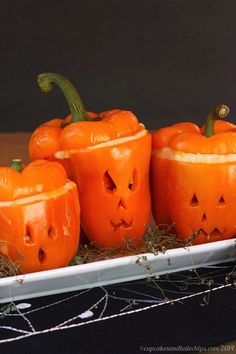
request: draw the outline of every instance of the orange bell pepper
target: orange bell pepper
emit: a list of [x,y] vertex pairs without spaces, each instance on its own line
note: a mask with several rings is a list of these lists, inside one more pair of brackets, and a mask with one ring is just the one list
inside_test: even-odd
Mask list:
[[0,167],[0,253],[14,262],[21,261],[21,269],[26,273],[67,266],[77,251],[79,239],[80,211],[77,188],[76,184],[68,179],[64,168],[56,162],[51,162],[44,160],[35,161],[23,168],[21,160],[14,160],[11,167]]
[[157,130],[153,136],[153,148],[151,162],[151,182],[154,220],[158,223],[174,224],[176,233],[180,238],[185,239],[193,237],[194,244],[233,238],[236,234],[236,125],[229,122],[215,119],[226,117],[229,112],[228,106],[220,105],[209,114],[206,124],[201,129],[195,124],[188,122],[179,123]]
[[75,89],[68,80],[57,74],[50,73],[39,75],[38,80],[39,85],[43,92],[51,91],[52,83],[56,83],[62,90],[67,100],[72,113],[64,119],[53,119],[40,126],[33,132],[29,146],[30,159],[44,158],[61,162],[65,167],[70,178],[76,182],[79,190],[81,209],[81,223],[84,230],[90,240],[104,246],[119,245],[126,237],[130,237],[135,242],[140,240],[146,229],[150,216],[149,166],[151,151],[151,135],[137,119],[132,112],[116,109],[97,114],[85,111],[83,104]]

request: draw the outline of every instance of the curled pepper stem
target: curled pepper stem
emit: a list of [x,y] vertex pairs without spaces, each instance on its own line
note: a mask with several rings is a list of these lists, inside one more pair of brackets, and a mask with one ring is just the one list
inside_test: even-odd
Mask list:
[[91,121],[86,112],[85,108],[81,99],[75,88],[68,79],[59,74],[55,73],[43,73],[38,75],[37,80],[39,86],[42,92],[47,93],[51,91],[54,83],[60,88],[63,93],[70,108],[71,114],[71,119],[70,123],[81,121]]
[[205,126],[204,135],[207,137],[214,135],[214,127],[215,121],[216,119],[225,118],[229,113],[230,112],[229,107],[223,104],[220,104],[213,110],[209,113]]
[[10,167],[18,172],[22,172],[23,168],[23,164],[21,159],[13,159],[13,160]]

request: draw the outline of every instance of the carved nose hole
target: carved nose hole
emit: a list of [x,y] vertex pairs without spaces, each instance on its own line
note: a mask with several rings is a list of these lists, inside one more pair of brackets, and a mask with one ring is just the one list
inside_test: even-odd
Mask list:
[[32,244],[33,242],[31,227],[27,224],[26,226],[24,240],[26,244]]
[[103,176],[103,182],[106,190],[110,192],[112,192],[116,190],[116,186],[112,178],[108,172],[109,171],[106,171]]
[[202,217],[202,222],[206,222],[207,221],[207,217],[205,213],[204,213]]
[[128,188],[132,191],[135,191],[137,189],[138,183],[138,174],[136,169],[134,169],[132,176],[129,182]]
[[46,252],[41,248],[40,247],[38,254],[38,258],[40,263],[43,264],[45,262],[46,258]]
[[189,205],[194,207],[199,205],[199,202],[197,197],[196,194],[194,194],[191,199],[190,203],[191,204]]
[[127,206],[124,200],[122,199],[121,199],[118,204],[118,209],[127,209]]
[[219,200],[219,205],[225,205],[225,200],[223,196],[224,195],[222,195]]
[[218,228],[214,228],[214,231],[213,229],[212,234],[221,234],[221,232]]

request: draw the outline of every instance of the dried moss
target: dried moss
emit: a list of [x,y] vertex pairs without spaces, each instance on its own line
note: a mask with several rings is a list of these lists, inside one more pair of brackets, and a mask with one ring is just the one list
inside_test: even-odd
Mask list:
[[[175,236],[173,225],[162,224],[157,226],[152,225],[148,227],[142,239],[139,243],[134,243],[128,236],[119,247],[103,247],[93,242],[81,244],[76,255],[70,265],[75,265],[110,259],[150,252],[156,254],[159,252],[164,252],[167,250],[182,247],[191,246],[191,240],[187,241],[181,240]],[[0,278],[22,274],[21,264],[22,258],[19,254],[19,259],[17,262],[13,262],[9,257],[0,254]],[[5,241],[0,241],[1,245]]]
[[142,240],[138,243],[133,243],[131,239],[128,236],[119,247],[103,247],[93,242],[80,245],[78,252],[72,262],[73,265],[77,264],[82,264],[125,256],[133,255],[150,252],[156,254],[159,252],[164,252],[169,249],[171,249],[190,246],[192,244],[192,240],[181,240],[177,238],[174,232],[174,226],[172,225],[163,224],[156,226],[149,226],[146,231],[144,235]]
[[[21,264],[23,259],[23,256],[19,251],[15,245],[6,241],[2,240],[0,240],[0,278],[2,278],[22,274]],[[15,247],[15,251],[17,255],[17,261],[13,261],[9,255],[7,254],[9,245],[12,247],[13,246]]]
[[21,265],[21,261],[14,262],[9,258],[6,256],[0,255],[0,278],[2,278],[22,274]]

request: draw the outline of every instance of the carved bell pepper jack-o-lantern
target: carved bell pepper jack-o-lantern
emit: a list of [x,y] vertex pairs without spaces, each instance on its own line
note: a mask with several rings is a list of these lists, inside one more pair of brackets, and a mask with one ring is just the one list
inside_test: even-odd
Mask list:
[[51,162],[44,160],[36,160],[24,168],[20,160],[14,160],[11,167],[0,167],[0,254],[15,262],[19,262],[24,273],[47,270],[60,267],[67,266],[77,251],[79,239],[80,211],[77,188],[76,184],[68,179],[64,168],[56,162]]
[[150,217],[149,169],[151,150],[151,135],[137,119],[132,112],[120,110],[112,110],[97,114],[86,112],[80,98],[75,89],[68,80],[57,74],[50,73],[38,75],[38,83],[43,92],[51,91],[52,83],[56,83],[62,90],[67,100],[72,113],[65,119],[54,119],[45,123],[36,129],[32,135],[29,147],[31,159],[46,158],[52,160],[56,159],[64,165],[70,178],[76,182],[79,190],[81,210],[81,224],[89,239],[105,246],[118,245],[128,236],[134,241],[140,240],[144,233]]
[[174,224],[177,235],[182,239],[193,238],[194,244],[227,239],[236,236],[236,126],[229,122],[215,119],[226,117],[229,112],[228,106],[220,105],[209,114],[206,124],[201,129],[195,124],[188,122],[179,123],[156,131],[153,136],[153,149],[151,163],[151,181],[153,208],[153,213],[156,223],[167,223]]

